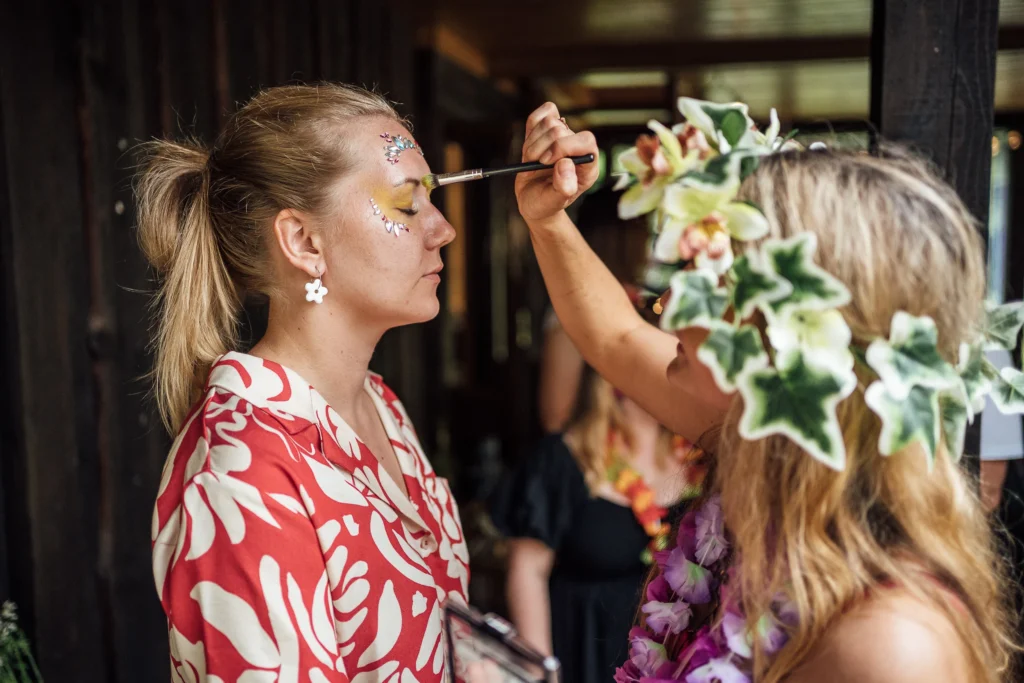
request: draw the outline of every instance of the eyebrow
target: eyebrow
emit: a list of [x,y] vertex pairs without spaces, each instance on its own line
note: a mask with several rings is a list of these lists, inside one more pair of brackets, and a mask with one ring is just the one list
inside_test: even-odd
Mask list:
[[409,185],[417,186],[421,185],[421,178],[416,178],[409,177],[398,182],[393,185],[395,187],[400,187],[408,184]]

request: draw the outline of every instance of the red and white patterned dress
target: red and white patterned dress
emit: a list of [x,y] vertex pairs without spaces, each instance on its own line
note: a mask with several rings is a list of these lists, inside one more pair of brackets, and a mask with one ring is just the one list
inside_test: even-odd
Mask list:
[[348,425],[304,379],[280,365],[245,354],[228,353],[212,369],[204,399],[189,415],[165,464],[153,518],[153,556],[156,587],[168,618],[172,681],[194,683],[424,683],[443,680],[445,667],[440,604],[447,598],[467,600],[468,554],[457,509],[447,484],[432,471],[401,403],[377,375],[368,375],[364,388],[373,399],[399,461],[409,496],[405,495]]

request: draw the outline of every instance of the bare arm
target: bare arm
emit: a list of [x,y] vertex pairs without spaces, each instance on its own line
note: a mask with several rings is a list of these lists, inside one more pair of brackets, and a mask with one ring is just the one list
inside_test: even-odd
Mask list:
[[632,305],[619,282],[588,245],[563,210],[593,184],[599,174],[596,164],[575,166],[565,157],[598,152],[595,136],[588,132],[573,134],[560,119],[556,106],[548,102],[528,117],[522,160],[550,162],[558,160],[553,170],[518,175],[516,182],[518,206],[529,228],[535,252],[554,308],[564,329],[590,365],[669,429],[696,443],[715,422],[713,413],[667,381],[666,368],[676,355],[677,339],[644,321]]
[[546,433],[555,433],[563,430],[571,416],[577,397],[584,365],[582,357],[560,324],[556,323],[546,334],[542,353],[539,394],[539,404],[541,424]]
[[666,379],[666,368],[676,356],[677,338],[646,322],[634,308],[620,283],[592,250],[566,214],[561,212],[549,220],[530,224],[532,240],[547,288],[560,322],[586,361],[615,386],[635,401],[662,424],[695,443],[715,422],[714,415]]
[[555,552],[537,539],[522,538],[509,540],[509,563],[506,588],[507,601],[512,622],[521,636],[542,653],[548,655],[552,654],[551,621],[549,590],[549,579],[555,556]]

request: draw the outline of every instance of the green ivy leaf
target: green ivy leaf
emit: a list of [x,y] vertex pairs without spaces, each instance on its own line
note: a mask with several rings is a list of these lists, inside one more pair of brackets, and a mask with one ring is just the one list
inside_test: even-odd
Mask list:
[[841,307],[850,301],[850,295],[845,285],[814,263],[813,258],[817,245],[817,239],[814,233],[807,232],[786,240],[769,240],[764,243],[763,248],[766,259],[778,275],[787,280],[792,287],[792,292],[786,297],[772,304],[773,311],[780,312],[790,307],[797,307],[818,310]]
[[728,305],[729,296],[725,289],[718,287],[718,278],[714,273],[704,270],[683,270],[673,275],[671,279],[671,295],[661,318],[662,330],[673,331],[687,327],[710,327],[713,321],[721,319]]
[[733,282],[732,292],[732,304],[740,321],[752,315],[757,307],[762,307],[786,297],[792,293],[792,285],[786,280],[780,277],[767,266],[755,249],[737,258],[733,265],[730,275]]
[[1017,301],[997,306],[986,305],[987,313],[986,338],[1007,350],[1012,350],[1016,348],[1019,335],[1024,322],[1024,302]]
[[942,432],[947,450],[952,457],[954,461],[959,461],[963,454],[967,425],[970,418],[968,406],[963,397],[967,389],[962,388],[958,390],[948,390],[941,393],[938,398]]
[[749,128],[747,124],[747,117],[743,112],[733,109],[725,112],[718,124],[724,138],[730,147],[734,147],[742,138]]
[[986,365],[987,361],[981,343],[971,345],[962,343],[959,352],[959,363],[957,369],[959,375],[964,384],[968,407],[972,415],[980,413],[984,409],[985,397],[992,388],[992,374]]
[[1024,414],[1024,373],[1013,367],[1006,367],[1001,370],[992,393],[992,399],[998,409],[1003,413],[1009,415]]
[[744,400],[744,409],[739,426],[740,435],[745,439],[754,440],[777,434],[786,436],[798,444],[817,460],[838,471],[845,467],[846,450],[835,408],[841,400],[850,395],[856,386],[856,377],[852,371],[846,372],[816,366],[808,361],[800,351],[790,351],[777,355],[775,368],[769,367],[740,376],[737,385]]
[[[729,103],[723,104],[683,97],[678,100],[679,109],[686,121],[702,131],[709,142],[719,148],[719,152],[728,152],[727,148],[735,145],[728,138],[725,127],[734,128],[734,124],[727,123],[727,119],[733,118],[738,114],[743,120],[743,130],[736,139],[737,143],[750,137],[745,132],[753,127],[753,121],[749,119],[747,105],[740,103]],[[722,147],[721,142],[725,142],[726,146]]]
[[[714,193],[723,196],[719,203],[732,200],[739,188],[740,184],[741,163],[744,158],[750,156],[750,152],[731,152],[711,158],[699,169],[687,172],[680,180],[681,186],[695,188],[707,193]],[[704,213],[693,218],[696,220],[703,217]]]
[[728,393],[735,391],[737,378],[744,374],[768,366],[769,359],[764,349],[759,330],[754,325],[744,325],[738,328],[723,322],[714,322],[711,327],[711,332],[698,349],[697,357],[711,372],[717,384],[722,391]]
[[879,451],[882,455],[889,456],[899,452],[916,442],[920,442],[927,457],[929,470],[933,464],[940,433],[939,394],[935,389],[914,385],[903,399],[891,395],[888,385],[881,381],[876,381],[869,386],[865,393],[865,402],[882,421],[882,428],[879,440]]
[[905,400],[912,387],[918,386],[936,390],[951,388],[960,380],[954,369],[940,355],[937,349],[937,332],[934,322],[930,317],[916,317],[899,310],[892,318],[889,339],[877,339],[870,344],[867,350],[867,362],[885,384],[890,394],[898,401]]

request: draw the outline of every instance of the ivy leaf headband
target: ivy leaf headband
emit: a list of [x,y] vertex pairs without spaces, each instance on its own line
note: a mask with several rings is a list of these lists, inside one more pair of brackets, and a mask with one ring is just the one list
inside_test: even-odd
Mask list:
[[[941,444],[957,461],[963,452],[966,427],[982,409],[987,394],[1004,414],[1024,414],[1024,373],[1014,368],[996,369],[984,356],[985,346],[1013,349],[1024,322],[1024,302],[988,307],[985,332],[971,344],[962,344],[956,367],[944,360],[937,349],[937,332],[933,319],[900,312],[893,316],[889,337],[872,340],[866,350],[851,345],[852,334],[839,309],[851,300],[845,285],[814,262],[818,239],[810,232],[787,239],[768,239],[736,258],[731,244],[759,240],[770,232],[767,220],[759,208],[736,199],[742,182],[756,168],[762,156],[799,146],[789,137],[779,138],[779,119],[772,109],[769,131],[759,132],[743,103],[720,104],[681,97],[678,105],[686,121],[670,129],[655,121],[648,123],[654,135],[643,136],[620,159],[627,172],[620,180],[619,216],[627,219],[649,214],[653,228],[652,259],[664,269],[692,260],[693,270],[676,270],[669,278],[670,294],[660,322],[667,332],[695,326],[710,332],[696,353],[724,393],[738,392],[744,402],[738,433],[750,441],[777,434],[793,440],[814,458],[839,471],[845,467],[846,449],[836,412],[837,404],[857,390],[856,362],[868,366],[877,377],[865,390],[865,402],[883,423],[877,448],[886,457],[919,443],[931,467]],[[749,318],[757,311],[765,317],[768,346]],[[730,307],[735,313],[731,322],[724,319]]]

